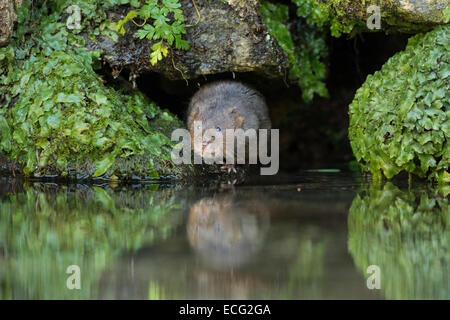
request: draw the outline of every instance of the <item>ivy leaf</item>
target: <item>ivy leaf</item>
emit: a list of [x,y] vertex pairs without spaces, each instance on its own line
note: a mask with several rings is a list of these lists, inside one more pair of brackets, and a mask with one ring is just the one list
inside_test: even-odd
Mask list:
[[56,102],[63,103],[80,103],[82,102],[82,98],[79,95],[75,94],[67,94],[63,92],[61,92],[57,95]]
[[130,5],[136,8],[140,7],[140,5],[141,5],[139,0],[131,0],[130,3]]
[[50,127],[54,129],[58,129],[60,125],[61,121],[61,114],[59,111],[55,113],[48,116],[47,119],[47,123]]
[[115,154],[113,153],[111,153],[103,159],[95,164],[95,173],[94,171],[93,177],[98,177],[102,175],[111,167],[114,162],[115,158]]
[[7,152],[11,150],[11,143],[10,138],[11,140],[10,132],[10,128],[6,119],[2,116],[0,116],[0,144],[2,150],[3,148],[3,151],[7,151]]
[[98,105],[106,105],[108,104],[108,100],[106,96],[101,93],[96,93],[95,96],[95,100]]
[[24,143],[26,140],[28,135],[27,131],[25,131],[22,127],[18,127],[13,133],[13,137],[19,145],[20,144],[24,144]]

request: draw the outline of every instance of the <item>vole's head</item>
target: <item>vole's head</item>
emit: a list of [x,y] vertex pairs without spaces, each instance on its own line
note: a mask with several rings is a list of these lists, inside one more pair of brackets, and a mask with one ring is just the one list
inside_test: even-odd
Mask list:
[[219,101],[209,101],[207,100],[199,102],[193,110],[192,121],[189,129],[192,137],[194,137],[194,130],[202,133],[202,151],[208,150],[215,139],[221,137],[223,142],[223,149],[225,151],[226,129],[238,129],[243,127],[244,117],[235,106],[219,104]]
[[196,121],[201,121],[202,127],[203,132],[208,129],[213,129],[219,134],[225,135],[225,129],[235,129],[242,128],[244,120],[243,116],[235,106],[219,105],[215,102],[208,103],[208,101],[205,101],[200,103],[203,105],[198,107],[193,110],[193,119]]
[[[196,151],[195,145],[202,145],[204,150],[210,148],[215,148],[218,144],[211,135],[212,131],[217,138],[221,137],[223,143],[222,155],[234,155],[234,148],[226,148],[226,129],[259,129],[260,123],[260,118],[264,118],[263,114],[266,107],[263,97],[255,90],[239,82],[233,81],[218,81],[202,86],[193,96],[190,103],[187,122],[191,135],[194,140],[193,149]],[[196,141],[194,131],[198,132],[197,139],[198,140],[200,126],[201,127],[202,141]],[[201,122],[201,125],[195,123],[195,121]],[[239,147],[235,141],[235,148]]]

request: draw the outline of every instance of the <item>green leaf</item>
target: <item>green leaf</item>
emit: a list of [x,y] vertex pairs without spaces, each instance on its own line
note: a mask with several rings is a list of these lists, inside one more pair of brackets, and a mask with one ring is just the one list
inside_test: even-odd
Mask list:
[[123,20],[118,21],[116,28],[116,32],[122,35],[125,34],[126,30],[125,30],[124,26],[128,21],[137,17],[138,17],[139,13],[137,11],[133,10],[129,12]]
[[47,123],[50,127],[54,129],[58,129],[60,127],[61,121],[61,113],[59,112],[55,112],[57,113],[48,116],[47,119]]
[[153,51],[150,56],[151,56],[151,64],[154,65],[159,61],[162,60],[163,56],[165,57],[167,56],[168,48],[164,43],[165,42],[162,41],[155,43],[151,48]]
[[83,98],[78,94],[67,94],[63,92],[61,92],[57,95],[56,102],[63,103],[74,103],[78,104],[81,103]]
[[108,104],[108,100],[106,96],[101,93],[96,93],[95,98],[96,103],[99,105],[106,105]]
[[97,162],[95,166],[95,171],[93,175],[93,177],[98,177],[102,175],[111,167],[114,162],[115,158],[115,155],[112,153],[108,155],[102,160]]

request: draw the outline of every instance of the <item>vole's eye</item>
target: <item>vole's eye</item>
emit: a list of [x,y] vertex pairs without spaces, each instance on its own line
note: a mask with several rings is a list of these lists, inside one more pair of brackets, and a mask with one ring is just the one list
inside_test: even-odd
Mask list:
[[220,127],[216,127],[216,131],[219,132],[223,131],[222,130]]

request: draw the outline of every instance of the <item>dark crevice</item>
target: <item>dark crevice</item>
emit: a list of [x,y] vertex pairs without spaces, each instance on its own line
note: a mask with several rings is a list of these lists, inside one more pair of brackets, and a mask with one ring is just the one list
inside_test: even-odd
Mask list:
[[[287,85],[285,79],[266,79],[255,73],[226,73],[203,76],[193,79],[172,81],[157,73],[142,74],[137,80],[137,88],[151,100],[174,113],[181,119],[185,120],[190,98],[202,84],[216,80],[235,79],[252,85],[265,96],[270,110],[273,127],[280,129],[280,164],[282,169],[289,170],[324,167],[338,163],[344,164],[353,159],[348,139],[348,106],[352,101],[356,91],[363,83],[368,75],[380,69],[385,62],[396,53],[405,48],[409,36],[400,34],[388,35],[381,33],[366,33],[353,38],[330,38],[328,42],[330,54],[327,63],[328,72],[327,85],[331,99],[317,98],[309,105],[302,102],[300,88],[293,83]],[[121,76],[122,81],[111,79],[110,70],[103,69],[107,82],[118,88],[124,86],[128,78],[127,70],[122,71]]]

